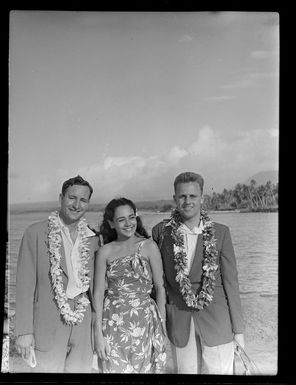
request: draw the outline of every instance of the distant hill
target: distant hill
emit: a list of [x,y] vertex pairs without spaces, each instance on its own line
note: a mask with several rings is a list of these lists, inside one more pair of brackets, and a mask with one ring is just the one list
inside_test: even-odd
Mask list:
[[[44,212],[48,212],[56,210],[58,210],[60,207],[59,201],[46,201],[44,202],[40,202],[20,203],[10,204],[9,207],[9,211],[12,213]],[[89,205],[89,211],[102,211],[105,206],[105,204],[100,204],[94,203]]]
[[55,210],[60,207],[59,206],[59,202],[57,201],[47,201],[43,202],[39,202],[21,203],[10,204],[9,207],[9,211],[13,213],[34,212],[46,212]]
[[[54,210],[59,209],[60,205],[58,200],[56,201],[22,203],[9,204],[9,212],[12,213],[37,212],[49,212]],[[265,185],[267,181],[271,181],[275,185],[278,181],[278,171],[266,171],[262,172],[259,172],[249,178],[241,183],[249,185],[251,180],[254,179],[257,186]],[[170,205],[174,206],[174,203],[172,199],[166,200],[151,200],[135,202],[138,210],[147,210],[160,211],[166,207]],[[89,207],[89,211],[103,211],[107,203],[101,203],[92,201]]]
[[[48,212],[59,209],[60,206],[58,201],[49,201],[45,202],[20,203],[10,204],[9,207],[9,212],[12,213],[17,214],[33,212]],[[162,209],[166,205],[174,205],[173,200],[158,200],[156,201],[145,201],[135,202],[136,206],[138,210],[153,210],[158,211]],[[103,211],[107,203],[96,203],[94,202],[89,205],[88,211]]]
[[255,174],[243,182],[241,183],[248,185],[249,185],[252,179],[256,181],[256,184],[257,186],[264,185],[269,181],[271,181],[273,185],[274,184],[278,183],[278,171],[263,171]]

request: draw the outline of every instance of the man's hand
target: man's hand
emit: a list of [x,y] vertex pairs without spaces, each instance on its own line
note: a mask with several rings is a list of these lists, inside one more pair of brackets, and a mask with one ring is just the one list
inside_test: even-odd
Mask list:
[[235,334],[234,336],[234,340],[240,344],[243,349],[245,345],[244,340],[244,335],[242,334]]
[[18,353],[23,357],[21,358],[29,359],[30,355],[30,349],[31,345],[34,349],[35,344],[34,335],[32,334],[28,334],[24,335],[21,335],[17,337],[16,342],[16,346]]

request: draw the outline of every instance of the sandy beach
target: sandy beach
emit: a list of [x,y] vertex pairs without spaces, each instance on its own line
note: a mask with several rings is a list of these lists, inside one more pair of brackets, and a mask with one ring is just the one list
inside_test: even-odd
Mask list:
[[[277,298],[273,296],[265,297],[254,295],[246,298],[242,298],[242,304],[245,323],[246,327],[245,332],[245,350],[250,357],[255,363],[259,370],[258,374],[265,375],[277,375],[277,338],[278,334],[277,325]],[[30,367],[18,356],[13,351],[13,355],[10,359],[10,372],[18,373],[25,372],[30,372]],[[167,369],[167,373],[172,373],[173,367],[169,342],[167,345],[168,356]]]

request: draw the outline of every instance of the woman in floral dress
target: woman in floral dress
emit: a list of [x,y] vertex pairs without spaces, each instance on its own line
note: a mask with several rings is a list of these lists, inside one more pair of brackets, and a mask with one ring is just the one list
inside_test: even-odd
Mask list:
[[[96,261],[94,287],[94,293],[97,318],[95,324],[95,348],[102,365],[102,373],[160,373],[164,372],[166,362],[165,341],[165,292],[163,284],[163,271],[160,253],[155,242],[149,238],[140,219],[136,214],[136,208],[133,202],[125,198],[119,198],[111,201],[106,207],[102,224],[100,228],[105,244],[99,251]],[[150,296],[153,285],[156,293],[156,302]]]

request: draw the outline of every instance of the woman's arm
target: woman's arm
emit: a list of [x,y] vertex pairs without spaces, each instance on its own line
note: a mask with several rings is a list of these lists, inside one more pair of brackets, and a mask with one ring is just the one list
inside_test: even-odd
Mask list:
[[160,313],[165,325],[166,317],[166,312],[165,308],[166,298],[163,277],[163,268],[161,256],[160,252],[157,245],[153,240],[148,240],[144,245],[144,252],[148,256],[152,272],[153,283],[155,288],[156,296],[156,302],[160,311]]
[[96,314],[96,318],[94,326],[94,334],[95,350],[99,358],[104,360],[108,359],[109,348],[107,342],[103,337],[102,328],[103,305],[105,288],[105,278],[107,258],[106,247],[101,247],[99,250],[96,258],[94,276],[94,301]]

